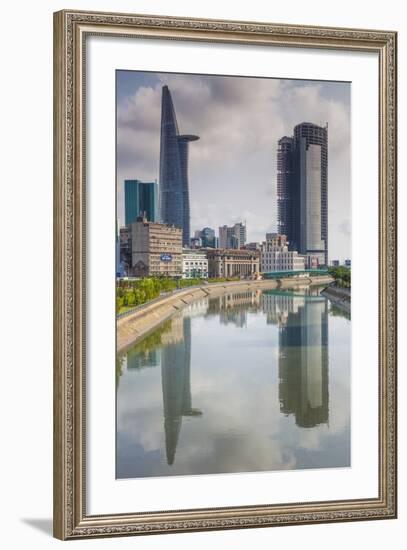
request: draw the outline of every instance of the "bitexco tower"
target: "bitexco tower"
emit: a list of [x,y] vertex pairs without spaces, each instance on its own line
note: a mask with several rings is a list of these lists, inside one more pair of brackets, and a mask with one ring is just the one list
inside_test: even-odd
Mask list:
[[160,152],[159,197],[161,222],[175,225],[183,229],[183,246],[190,246],[190,212],[188,170],[188,145],[190,141],[198,140],[199,136],[191,135],[180,135],[170,92],[167,85],[162,87],[162,95],[161,129]]

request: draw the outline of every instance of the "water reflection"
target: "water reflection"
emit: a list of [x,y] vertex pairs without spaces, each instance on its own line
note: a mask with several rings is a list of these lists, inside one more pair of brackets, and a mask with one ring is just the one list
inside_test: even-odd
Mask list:
[[[117,477],[133,477],[320,467],[346,466],[350,464],[349,358],[349,321],[336,310],[332,311],[326,298],[319,294],[319,290],[305,288],[294,291],[239,292],[195,302],[175,317],[162,325],[118,360],[117,378],[121,379],[117,397]],[[335,323],[332,342],[328,338],[329,326]],[[183,426],[183,418],[189,422]]]
[[167,462],[170,466],[173,463],[183,416],[198,416],[202,414],[198,409],[192,408],[191,397],[190,365],[191,361],[191,319],[179,317],[172,322],[172,330],[167,337],[167,345],[163,348],[161,358],[162,387],[163,397],[165,440]]
[[209,300],[207,298],[208,304],[206,315],[209,316],[215,315],[219,317],[219,322],[225,325],[233,324],[237,327],[244,328],[247,324],[247,313],[259,311],[261,303],[261,291],[247,291],[245,292],[239,292],[229,293],[217,298]]
[[280,408],[283,413],[294,415],[298,426],[305,427],[312,427],[322,423],[327,423],[329,418],[328,363],[328,326],[327,319],[328,311],[326,299],[308,300],[299,305],[297,312],[289,312],[286,323],[281,325],[279,335],[279,378]]

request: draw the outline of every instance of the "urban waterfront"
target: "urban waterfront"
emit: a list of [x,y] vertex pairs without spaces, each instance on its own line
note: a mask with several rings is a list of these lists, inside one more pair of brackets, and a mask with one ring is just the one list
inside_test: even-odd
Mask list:
[[347,314],[333,305],[320,292],[321,288],[305,286],[294,290],[265,290],[233,291],[216,298],[206,298],[194,302],[160,326],[118,358],[116,367],[117,381],[117,445],[116,478],[123,478],[342,467],[350,467],[350,320]]

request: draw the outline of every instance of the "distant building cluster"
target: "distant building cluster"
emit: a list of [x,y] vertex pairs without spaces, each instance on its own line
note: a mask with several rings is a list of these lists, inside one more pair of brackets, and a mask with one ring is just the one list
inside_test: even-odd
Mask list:
[[219,239],[216,237],[214,229],[206,227],[201,230],[196,230],[193,238],[191,238],[191,248],[218,248],[219,244]]
[[341,264],[340,260],[336,259],[333,259],[331,263],[332,267],[339,267],[342,265],[349,268],[351,267],[351,260],[349,259],[345,259],[343,263]]
[[279,271],[298,271],[326,266],[328,262],[328,217],[327,213],[328,129],[308,122],[296,125],[292,137],[283,136],[278,142],[277,165],[277,233],[265,233],[265,239],[260,242],[248,242],[246,222],[242,220],[229,225],[218,226],[218,235],[213,227],[198,228],[191,235],[188,169],[188,153],[189,143],[198,140],[198,136],[180,134],[169,86],[162,87],[159,181],[145,182],[135,179],[125,179],[124,184],[125,225],[118,228],[116,237],[117,276],[141,277],[158,276],[193,279],[223,277],[258,278],[263,273]]

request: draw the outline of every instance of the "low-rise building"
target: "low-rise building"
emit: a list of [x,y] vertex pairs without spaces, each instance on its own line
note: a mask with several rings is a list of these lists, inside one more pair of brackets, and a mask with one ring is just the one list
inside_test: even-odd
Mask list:
[[288,244],[287,236],[283,234],[275,233],[266,233],[266,244],[267,242],[270,247],[288,247],[289,242]]
[[324,259],[325,258],[320,255],[316,255],[311,253],[307,253],[304,257],[305,257],[305,265],[307,269],[319,269],[321,265],[324,265]]
[[150,222],[143,218],[137,218],[136,222],[131,225],[132,249],[132,274],[137,277],[157,276],[176,277],[182,277],[182,229],[173,225]]
[[206,248],[206,252],[208,260],[208,272],[210,278],[227,277],[253,278],[259,273],[260,267],[260,252],[256,250],[234,249],[214,249]]
[[182,277],[186,279],[203,278],[208,278],[208,259],[205,251],[201,250],[189,249],[184,248],[182,254]]
[[244,248],[250,250],[256,250],[260,251],[261,249],[261,243],[257,242],[251,242],[245,244]]
[[305,256],[300,255],[295,251],[289,250],[286,236],[272,233],[266,235],[266,241],[262,244],[261,251],[261,272],[266,273],[276,271],[297,271],[304,270],[306,266]]

